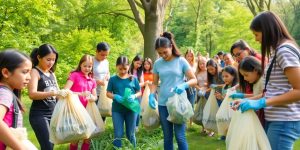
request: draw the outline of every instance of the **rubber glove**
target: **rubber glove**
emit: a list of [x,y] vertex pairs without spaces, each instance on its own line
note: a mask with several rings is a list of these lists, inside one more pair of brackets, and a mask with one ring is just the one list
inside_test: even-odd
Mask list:
[[149,104],[150,108],[155,109],[156,109],[156,103],[155,94],[154,93],[150,93],[149,98]]
[[117,101],[118,103],[122,103],[123,101],[123,97],[117,94],[114,94],[113,99]]
[[176,92],[174,93],[181,94],[185,89],[189,88],[189,85],[185,82],[175,87],[174,91]]
[[234,93],[228,97],[231,97],[229,98],[236,99],[241,99],[245,98],[244,95],[244,93]]
[[215,84],[212,84],[211,83],[210,88],[215,88],[219,85]]
[[241,103],[240,104],[239,108],[242,112],[242,113],[250,109],[257,110],[261,109],[262,108],[266,107],[266,98],[264,97],[262,98],[261,98],[257,100],[242,99]]
[[198,96],[204,96],[205,94],[205,92],[201,90],[198,91]]
[[135,94],[131,94],[128,98],[128,100],[127,98],[128,102],[132,103],[132,101],[133,103],[136,98],[136,95]]

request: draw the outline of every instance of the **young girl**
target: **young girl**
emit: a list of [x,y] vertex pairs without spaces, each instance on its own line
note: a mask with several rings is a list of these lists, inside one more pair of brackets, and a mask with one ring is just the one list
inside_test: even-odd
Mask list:
[[[207,62],[206,66],[207,70],[207,75],[208,87],[209,87],[205,95],[206,99],[208,99],[210,92],[211,88],[214,88],[219,87],[215,90],[221,92],[220,87],[222,87],[224,83],[222,76],[221,69],[217,62],[212,59],[211,59]],[[221,104],[221,102],[222,101],[218,100],[218,104]]]
[[128,97],[132,100],[137,100],[137,98],[141,96],[140,88],[139,83],[137,78],[128,74],[129,66],[129,62],[126,56],[119,56],[116,62],[117,74],[117,75],[112,76],[109,80],[107,90],[107,96],[112,99],[113,99],[112,110],[112,116],[114,131],[114,138],[113,145],[119,148],[123,145],[122,144],[121,140],[123,137],[124,127],[124,123],[125,121],[126,131],[126,135],[128,139],[134,146],[136,145],[135,130],[137,114],[131,110],[122,105],[125,88],[130,88],[133,94]]
[[[96,86],[97,86],[96,82],[92,77],[93,60],[94,58],[92,56],[88,55],[84,55],[80,60],[80,61],[75,71],[71,72],[64,89],[69,89],[79,95],[79,98],[83,106],[86,107],[89,100],[90,101],[95,101],[96,99]],[[89,150],[90,144],[90,140],[88,139],[84,139],[81,148],[81,150]],[[70,150],[77,150],[78,148],[78,141],[77,141],[70,143]]]
[[[18,150],[26,149],[23,145],[11,132],[9,128],[13,127],[14,117],[14,107],[19,107],[20,110],[23,110],[23,108],[20,104],[20,92],[22,88],[26,87],[29,82],[30,78],[30,73],[32,66],[32,64],[28,56],[22,53],[18,52],[14,50],[5,50],[0,53],[0,119],[0,150],[5,150],[7,145],[13,149]],[[22,123],[23,119],[22,117],[22,113],[19,113],[16,123],[17,127],[22,127]],[[14,101],[17,101],[18,106],[14,106]]]
[[58,92],[59,88],[56,81],[55,70],[58,58],[58,54],[56,50],[52,45],[48,44],[44,44],[38,48],[34,48],[31,54],[31,59],[33,64],[33,68],[31,72],[31,79],[28,86],[29,96],[31,100],[32,98],[32,103],[30,108],[29,117],[30,124],[35,134],[42,150],[52,150],[54,146],[49,140],[49,127],[52,114],[57,100],[56,96],[59,96]]
[[144,83],[144,87],[146,84],[150,84],[151,85],[153,81],[153,75],[152,71],[153,65],[152,60],[149,58],[145,58],[143,62],[143,71]]

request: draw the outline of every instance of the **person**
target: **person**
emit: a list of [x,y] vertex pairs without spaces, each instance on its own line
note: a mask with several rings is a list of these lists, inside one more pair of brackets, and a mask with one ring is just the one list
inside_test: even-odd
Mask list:
[[[101,42],[97,44],[96,53],[95,58],[94,56],[93,72],[93,76],[96,81],[97,85],[96,92],[97,90],[97,99],[96,104],[97,102],[98,104],[99,98],[101,102],[100,95],[101,91],[101,87],[105,86],[107,83],[110,77],[109,66],[109,62],[107,59],[108,54],[109,56],[110,46],[108,43],[105,42]],[[105,123],[106,118],[107,117],[102,117],[102,118]]]
[[31,79],[28,86],[28,94],[32,102],[30,109],[29,116],[29,121],[32,128],[36,136],[40,146],[41,150],[51,150],[55,147],[49,140],[49,130],[50,122],[55,105],[57,100],[57,96],[61,95],[56,79],[55,72],[56,67],[58,58],[58,54],[56,50],[52,45],[48,44],[43,44],[37,48],[33,49],[30,56],[32,61]]
[[153,63],[151,59],[149,58],[145,58],[142,65],[143,66],[143,70],[144,84],[144,88],[147,85],[149,85],[149,88],[151,84],[152,86],[153,80],[153,73],[152,71],[153,67]]
[[107,97],[113,99],[112,108],[112,116],[114,132],[114,138],[113,145],[118,148],[122,147],[121,139],[123,138],[124,126],[124,121],[126,128],[126,134],[127,138],[135,148],[136,144],[135,129],[136,125],[137,113],[125,107],[122,103],[124,100],[125,89],[128,88],[132,91],[132,94],[129,96],[128,101],[136,101],[140,96],[141,98],[140,86],[137,78],[133,76],[128,73],[129,69],[129,63],[128,58],[124,56],[121,56],[117,58],[116,64],[117,74],[113,76],[109,79],[107,90]]
[[225,66],[232,66],[236,68],[237,70],[238,66],[238,63],[235,61],[230,53],[226,53],[222,56],[224,57]]
[[[212,88],[216,88],[219,87],[218,89],[220,90],[220,86],[221,87],[223,86],[224,82],[222,78],[222,71],[220,67],[216,61],[212,59],[211,59],[209,60],[208,60],[206,65],[207,71],[207,83],[209,88],[207,90],[205,94],[206,99],[208,99],[210,92]],[[220,106],[221,102],[221,101],[219,100],[217,101]]]
[[239,62],[245,57],[248,56],[253,56],[259,60],[263,59],[262,58],[262,56],[258,53],[252,48],[251,48],[247,42],[241,39],[239,40],[238,40],[234,43],[233,44],[231,47],[230,51],[232,56],[234,56],[236,61]]
[[217,54],[220,60],[220,64],[221,68],[224,68],[225,67],[224,56],[224,52],[222,51],[218,52]]
[[[80,101],[83,106],[86,107],[88,103],[88,101],[96,101],[97,97],[96,90],[97,85],[95,79],[91,78],[93,77],[92,73],[93,63],[94,58],[91,56],[86,54],[82,56],[76,69],[70,73],[67,82],[64,87],[64,89],[68,89],[77,94],[78,94],[79,98]],[[90,144],[90,139],[84,139],[82,144],[81,146],[81,150],[89,150]],[[70,150],[77,150],[78,148],[78,141],[75,141],[69,144],[71,145],[69,146]]]
[[[25,150],[23,143],[18,140],[8,128],[13,127],[14,117],[15,113],[14,112],[14,107],[19,107],[20,110],[24,110],[20,102],[21,95],[20,90],[27,86],[31,78],[30,73],[32,66],[32,64],[29,57],[24,54],[19,52],[16,50],[5,50],[0,53],[0,72],[1,70],[0,77],[0,114],[1,118],[0,125],[0,150],[5,150],[7,145],[13,149],[18,150]],[[17,121],[15,125],[18,127],[23,127],[22,122],[23,120],[22,113],[19,113],[18,116]],[[14,101],[17,101],[18,106],[14,106]]]
[[[255,37],[255,40],[261,44],[261,49],[262,57],[271,56],[266,68],[266,74],[263,76],[265,81],[265,90],[263,97],[254,99],[254,100],[245,99],[234,101],[233,109],[239,109],[244,112],[250,109],[258,110],[264,107],[266,124],[265,128],[272,150],[292,150],[294,142],[300,137],[300,112],[299,108],[300,104],[300,83],[299,79],[300,73],[299,49],[298,46],[279,17],[274,13],[270,11],[266,11],[257,15],[252,21],[250,27]],[[264,69],[264,59],[261,59],[262,67]]]
[[[158,109],[162,128],[164,137],[164,150],[173,150],[173,131],[174,131],[179,150],[187,150],[188,146],[185,133],[185,123],[181,124],[175,124],[167,120],[168,115],[168,111],[166,105],[168,98],[174,95],[174,92],[178,94],[185,92],[185,89],[195,85],[197,81],[191,68],[187,61],[182,57],[180,57],[180,53],[175,43],[173,34],[169,32],[164,32],[161,36],[156,39],[155,44],[155,48],[158,53],[160,58],[155,61],[153,71],[153,76],[154,80],[149,97],[149,106],[154,109],[156,108],[156,103],[155,94],[158,84],[159,79],[160,81],[160,87],[158,101]],[[184,76],[188,77],[187,78],[187,82],[184,82]]]

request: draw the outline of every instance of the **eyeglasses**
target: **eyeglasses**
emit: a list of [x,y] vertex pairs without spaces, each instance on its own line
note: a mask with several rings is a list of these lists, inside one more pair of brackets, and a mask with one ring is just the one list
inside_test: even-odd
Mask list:
[[235,54],[232,55],[235,57],[239,57],[243,51],[244,50],[240,50]]

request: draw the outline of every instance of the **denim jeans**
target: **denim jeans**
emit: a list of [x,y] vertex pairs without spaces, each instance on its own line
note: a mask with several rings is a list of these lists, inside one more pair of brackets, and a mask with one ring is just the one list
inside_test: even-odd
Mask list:
[[124,130],[124,123],[125,121],[126,132],[126,136],[129,141],[134,145],[134,148],[136,145],[135,130],[137,114],[134,112],[130,111],[128,112],[112,112],[112,116],[114,131],[114,138],[113,145],[116,147],[120,148],[122,145],[121,139],[123,138]]
[[191,87],[187,89],[186,88],[187,96],[187,97],[193,108],[194,108],[195,99],[196,89],[192,87]]
[[299,139],[300,135],[300,121],[267,121],[266,124],[266,130],[269,141],[271,145],[272,150],[293,150],[293,145],[296,140]]
[[185,133],[185,124],[175,124],[171,122],[168,121],[167,118],[169,114],[166,106],[159,106],[158,108],[159,110],[160,120],[163,132],[164,138],[164,150],[172,150],[174,149],[173,144],[173,129],[175,133],[175,137],[178,145],[178,149],[181,150],[188,150],[188,146]]

